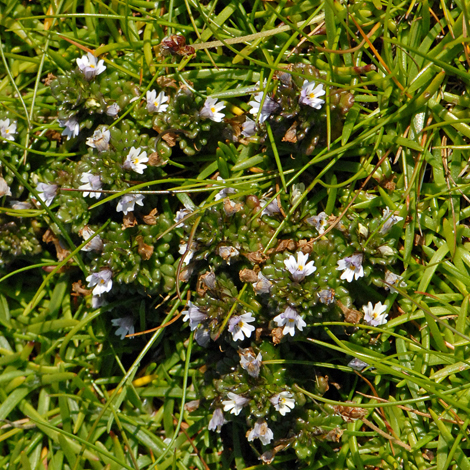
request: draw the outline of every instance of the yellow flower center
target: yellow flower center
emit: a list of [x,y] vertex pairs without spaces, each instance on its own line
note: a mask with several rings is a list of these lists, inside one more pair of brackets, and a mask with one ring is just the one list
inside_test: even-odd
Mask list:
[[104,279],[100,279],[100,284],[104,284],[105,283]]
[[210,109],[212,113],[215,113],[216,111],[215,107],[211,107]]
[[314,94],[313,92],[309,94],[309,98],[313,100],[315,97],[315,92]]
[[289,318],[288,321],[290,323],[295,323],[295,320],[291,318]]
[[94,69],[95,67],[95,65],[91,64],[90,63],[89,67]]
[[239,323],[239,327],[242,328],[244,327],[244,325],[243,321],[240,321]]
[[303,265],[299,265],[298,268],[298,270],[302,271],[304,267]]
[[159,105],[158,101],[156,99],[153,104],[154,104],[155,107],[158,107]]
[[9,133],[9,129],[7,129],[4,131],[8,134]]

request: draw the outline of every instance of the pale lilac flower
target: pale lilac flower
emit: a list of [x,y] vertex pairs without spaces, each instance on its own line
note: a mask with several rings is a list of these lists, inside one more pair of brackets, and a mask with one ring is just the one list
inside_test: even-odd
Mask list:
[[3,139],[10,141],[14,141],[14,137],[13,134],[15,134],[17,130],[17,126],[16,122],[12,122],[10,125],[10,119],[6,118],[8,119],[2,120],[0,120],[0,134]]
[[251,137],[256,134],[257,130],[257,126],[255,121],[248,117],[247,116],[245,121],[242,125],[242,129],[241,134],[247,138]]
[[169,97],[162,91],[157,95],[156,90],[148,90],[146,96],[147,106],[147,110],[152,113],[156,113],[163,112],[167,111],[169,105],[164,103],[169,103]]
[[364,368],[368,367],[368,364],[365,362],[357,358],[353,358],[347,365],[353,369],[358,371],[362,371]]
[[262,360],[262,356],[260,352],[256,357],[251,347],[245,349],[239,349],[240,360],[240,364],[243,369],[247,371],[249,375],[255,378],[259,376]]
[[183,222],[180,223],[181,220],[188,215],[194,211],[189,207],[185,206],[184,208],[176,212],[175,218],[174,221],[178,224],[177,227],[182,226],[183,224]]
[[385,313],[388,307],[380,302],[376,303],[374,307],[370,301],[368,304],[363,306],[364,316],[364,320],[368,325],[375,326],[379,326],[387,323],[387,319],[388,313]]
[[258,281],[253,283],[253,287],[256,293],[259,294],[265,294],[270,292],[272,287],[272,282],[267,279],[260,271],[258,274]]
[[[259,123],[264,123],[272,113],[279,108],[279,104],[273,100],[268,96],[266,96],[259,118]],[[254,101],[249,101],[249,105],[253,107],[249,111],[251,115],[257,116],[260,110],[261,103],[263,99],[264,92],[259,92],[254,95]]]
[[101,296],[102,294],[111,290],[113,284],[112,277],[112,272],[110,268],[106,268],[96,273],[94,273],[88,276],[86,279],[88,282],[88,287],[93,287],[93,295],[96,296],[96,295]]
[[108,129],[102,130],[104,129],[96,129],[92,137],[87,138],[86,143],[90,147],[95,148],[100,152],[106,151],[109,147],[109,143],[111,135]]
[[208,97],[205,102],[203,107],[199,114],[201,117],[210,119],[215,122],[221,122],[225,116],[224,113],[219,112],[226,107],[223,103],[217,103],[218,100],[215,98]]
[[313,107],[315,109],[320,110],[325,101],[319,97],[326,94],[322,84],[316,85],[315,81],[311,81],[305,80],[302,87],[299,102],[306,105]]
[[0,177],[0,197],[7,196],[12,196],[11,190],[6,181],[3,177]]
[[233,316],[229,321],[228,331],[232,333],[233,341],[244,340],[245,336],[248,338],[252,335],[251,334],[255,329],[255,327],[249,324],[255,321],[250,312],[237,316]]
[[307,276],[315,272],[317,268],[315,266],[313,260],[307,263],[309,255],[303,253],[299,251],[297,254],[297,262],[294,256],[290,254],[289,258],[285,259],[284,262],[286,269],[291,273],[293,281],[300,282]]
[[[102,251],[103,247],[103,242],[100,236],[97,235],[80,250],[85,251]],[[86,225],[80,230],[79,235],[86,241],[96,233]]]
[[364,272],[362,264],[363,258],[363,254],[359,253],[355,254],[338,261],[338,265],[336,269],[344,271],[339,279],[344,279],[348,281],[348,282],[352,282],[353,278],[356,280],[364,276]]
[[93,295],[92,298],[92,308],[95,309],[96,309],[102,306],[107,305],[107,303],[104,297],[102,296],[97,295]]
[[291,392],[285,391],[275,395],[269,399],[272,404],[276,410],[283,416],[284,416],[289,412],[295,407],[295,400]]
[[196,341],[200,346],[205,348],[208,346],[210,339],[210,335],[209,331],[205,328],[200,327],[195,330],[194,337]]
[[[226,198],[229,194],[233,194],[237,192],[236,191],[234,188],[226,187],[225,187],[217,193],[218,194],[214,197],[214,201],[215,201]],[[217,178],[218,182],[219,181],[225,182],[219,175]]]
[[266,421],[259,419],[255,424],[254,428],[248,431],[246,435],[248,441],[252,441],[257,438],[261,440],[262,444],[265,445],[269,444],[273,439],[274,435],[272,430],[267,425]]
[[218,249],[218,253],[227,264],[229,265],[231,264],[231,260],[239,256],[239,252],[235,247],[231,246],[220,246]]
[[213,415],[209,423],[208,428],[211,431],[215,431],[220,434],[222,426],[228,422],[224,419],[224,416],[221,408],[216,408],[214,411]]
[[334,303],[335,299],[335,293],[333,289],[328,288],[318,292],[318,296],[321,303],[328,305]]
[[121,110],[118,104],[116,103],[111,104],[113,105],[108,106],[106,110],[106,114],[111,117],[116,117],[117,115],[120,111]]
[[391,210],[387,207],[383,210],[383,220],[385,221],[383,225],[380,229],[379,232],[380,234],[384,234],[388,232],[394,224],[398,223],[399,221],[403,220],[403,217],[400,217],[393,214]]
[[38,182],[37,187],[38,197],[44,202],[46,206],[50,206],[53,200],[57,194],[58,185],[55,184],[39,183]]
[[189,320],[190,330],[193,331],[197,328],[199,324],[205,321],[209,317],[204,313],[197,307],[193,305],[190,300],[187,305],[188,309],[181,312],[183,315],[183,321],[185,322]]
[[312,216],[312,217],[306,219],[307,223],[314,226],[320,235],[322,235],[325,231],[327,224],[328,215],[324,212],[322,212],[316,216]]
[[130,212],[134,211],[135,205],[136,204],[143,206],[143,202],[144,196],[140,194],[127,194],[120,198],[115,211],[119,212],[123,212],[125,216]]
[[114,332],[118,337],[119,335],[121,340],[124,340],[126,336],[130,334],[134,334],[134,321],[132,316],[128,316],[122,318],[112,319],[111,321],[113,326],[120,327]]
[[224,406],[224,411],[229,411],[233,414],[238,415],[245,405],[249,402],[249,398],[244,397],[236,394],[232,392],[228,392],[228,396],[229,400],[225,400],[222,402]]
[[277,316],[273,319],[279,327],[285,326],[282,332],[284,336],[285,335],[289,334],[294,337],[295,331],[296,326],[299,331],[302,331],[304,326],[306,326],[306,322],[302,318],[293,308],[287,307],[285,311]]
[[137,173],[142,174],[147,167],[147,163],[149,160],[147,156],[147,152],[142,150],[138,148],[131,147],[129,152],[123,165],[123,168],[127,169],[131,169]]
[[91,80],[96,76],[102,73],[106,68],[102,59],[97,62],[97,58],[92,54],[88,52],[87,55],[76,59],[77,64],[81,72],[83,73],[86,80]]
[[264,205],[264,207],[261,214],[262,215],[274,216],[274,214],[282,212],[278,204],[277,198],[275,198],[268,204],[269,203],[265,200],[260,200],[261,205]]
[[59,120],[59,124],[61,127],[65,127],[65,128],[62,133],[62,135],[67,137],[67,141],[79,135],[80,127],[79,123],[75,116],[71,116],[68,120]]
[[385,290],[390,290],[391,293],[397,293],[398,291],[391,286],[396,285],[400,287],[406,287],[406,283],[404,282],[400,282],[398,281],[402,281],[403,277],[396,274],[386,269],[385,274],[385,279],[384,279],[387,284],[383,285]]
[[28,203],[30,202],[13,200],[10,202],[11,207],[16,210],[28,210],[33,208],[32,204]]
[[101,179],[99,175],[94,175],[90,172],[86,172],[81,175],[80,180],[83,184],[79,186],[79,189],[84,190],[83,195],[85,197],[89,197],[98,199],[101,197],[101,193],[95,191],[100,191],[102,188],[102,184]]

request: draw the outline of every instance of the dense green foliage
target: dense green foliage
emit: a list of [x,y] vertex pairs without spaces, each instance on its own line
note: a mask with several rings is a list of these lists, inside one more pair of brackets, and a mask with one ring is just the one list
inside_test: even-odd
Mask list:
[[24,2],[0,0],[0,358],[0,468],[15,470],[271,468],[328,469],[469,469],[469,332],[470,238],[468,193],[469,105],[469,7],[465,2],[287,1],[92,1]]

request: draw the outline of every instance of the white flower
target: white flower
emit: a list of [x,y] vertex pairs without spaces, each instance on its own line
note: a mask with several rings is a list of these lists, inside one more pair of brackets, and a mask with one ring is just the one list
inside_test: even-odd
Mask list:
[[352,282],[353,278],[357,280],[364,275],[364,271],[362,266],[363,256],[360,252],[351,256],[338,261],[338,265],[336,269],[345,271],[341,275],[340,279],[345,279],[349,282]]
[[146,96],[147,106],[147,110],[152,113],[156,113],[163,112],[167,111],[169,105],[164,103],[169,103],[169,97],[162,91],[157,95],[156,90],[148,90]]
[[387,207],[383,210],[383,218],[385,222],[379,231],[379,233],[383,234],[389,231],[393,225],[397,223],[402,220],[403,220],[403,217],[400,217],[393,214],[391,210]]
[[67,120],[59,120],[59,124],[61,127],[65,127],[65,128],[62,133],[62,135],[67,137],[67,141],[79,135],[80,127],[79,123],[75,116],[73,116]]
[[86,80],[91,80],[96,76],[102,73],[106,68],[102,59],[97,62],[96,57],[92,54],[88,52],[87,55],[76,59],[77,64],[81,72],[83,73]]
[[358,225],[358,234],[364,238],[364,239],[368,237],[369,236],[369,232],[368,228],[363,225],[360,222]]
[[262,356],[260,352],[256,357],[251,347],[244,349],[239,349],[240,359],[240,363],[241,367],[247,371],[250,376],[257,378],[259,376],[262,360]]
[[189,244],[185,243],[181,244],[179,248],[179,252],[182,256],[186,253],[184,260],[183,265],[188,265],[190,262],[194,254],[198,247],[198,244],[195,242],[193,242],[189,251],[187,249]]
[[243,408],[249,401],[249,399],[236,394],[232,392],[228,392],[228,396],[229,400],[225,400],[222,402],[224,406],[224,411],[229,411],[233,414],[238,415]]
[[174,221],[178,224],[177,227],[182,226],[183,224],[183,222],[179,223],[182,219],[194,211],[189,207],[185,206],[186,207],[176,212],[175,218]]
[[253,429],[249,430],[246,435],[248,441],[252,441],[257,438],[260,439],[263,445],[267,445],[272,441],[274,436],[272,431],[264,420],[257,420]]
[[404,282],[399,282],[404,278],[388,270],[386,270],[385,273],[385,277],[384,281],[388,284],[383,285],[385,290],[390,290],[391,293],[397,293],[398,291],[391,286],[396,285],[400,287],[406,287],[406,283]]
[[365,362],[357,358],[353,358],[347,365],[353,369],[356,370],[361,371],[366,367],[368,367],[368,364]]
[[50,206],[57,193],[58,185],[52,184],[42,183],[38,183],[37,186],[38,197],[47,205],[45,206]]
[[270,401],[276,410],[283,416],[287,413],[291,411],[295,406],[295,401],[291,392],[284,391],[271,397]]
[[197,343],[204,348],[208,346],[210,339],[210,334],[208,330],[204,328],[197,328],[194,333],[194,337]]
[[10,119],[6,118],[8,119],[2,120],[0,120],[0,134],[3,139],[10,141],[14,141],[14,137],[13,134],[15,134],[17,129],[17,125],[15,121],[10,124]]
[[299,102],[306,105],[313,107],[315,109],[320,110],[325,101],[319,97],[326,94],[323,88],[323,85],[321,84],[316,85],[314,81],[309,82],[308,80],[305,80],[302,87]]
[[378,246],[377,251],[383,256],[394,256],[395,254],[395,250],[389,246],[387,245],[383,245],[379,247]]
[[86,143],[90,147],[95,148],[100,152],[106,151],[109,147],[109,143],[111,135],[108,129],[103,130],[101,129],[96,129],[92,137],[87,138]]
[[302,281],[305,277],[315,272],[317,268],[314,265],[314,261],[307,263],[309,255],[298,251],[297,256],[297,262],[294,256],[290,255],[284,262],[286,269],[291,273],[293,280],[298,282]]
[[296,326],[299,331],[302,331],[304,326],[306,326],[306,322],[302,318],[292,307],[288,307],[285,311],[274,318],[273,320],[277,323],[278,327],[284,326],[283,335],[289,334],[294,337],[295,331]]
[[[233,194],[236,193],[236,190],[232,188],[228,187],[224,187],[214,198],[214,202],[215,201],[226,198],[229,194]],[[217,178],[218,182],[219,181],[225,182],[219,175]]]
[[10,202],[11,207],[16,210],[28,210],[33,208],[32,204],[28,203],[30,202],[13,200]]
[[[102,251],[103,247],[103,243],[101,238],[98,234],[88,243],[80,250],[85,251]],[[96,233],[86,225],[80,230],[79,235],[86,241]]]
[[86,279],[88,282],[88,287],[94,287],[93,291],[93,295],[96,296],[96,295],[101,296],[102,294],[111,290],[113,284],[112,277],[112,272],[110,268],[106,268],[96,273],[94,273],[88,276]]
[[305,190],[305,186],[302,182],[297,184],[293,184],[292,186],[291,197],[291,205],[295,205]]
[[272,287],[272,282],[267,279],[260,271],[258,274],[258,281],[253,283],[253,287],[256,293],[259,294],[265,294],[270,292]]
[[197,326],[209,317],[204,313],[197,307],[195,306],[189,300],[188,304],[188,309],[181,312],[184,316],[183,317],[183,321],[185,322],[189,320],[190,329],[193,331],[197,328]]
[[210,119],[215,122],[221,122],[225,116],[224,113],[219,112],[226,107],[221,103],[217,103],[218,99],[208,97],[205,102],[203,107],[199,113],[201,117]]
[[318,296],[321,303],[328,305],[334,302],[335,300],[335,291],[332,289],[328,288],[318,292]]
[[111,117],[115,117],[120,111],[121,110],[118,104],[116,103],[111,104],[113,105],[108,106],[106,110],[106,114]]
[[262,211],[261,215],[275,216],[274,215],[274,214],[282,212],[278,204],[277,198],[275,198],[269,203],[265,200],[261,200],[260,203],[265,205]]
[[[271,97],[266,96],[259,118],[259,123],[264,123],[270,115],[272,113],[279,107],[279,104],[270,98]],[[249,111],[251,115],[257,116],[259,112],[261,103],[263,99],[264,92],[259,92],[254,95],[254,101],[250,101],[247,103],[253,107]]]
[[218,250],[218,253],[227,264],[230,265],[232,258],[235,258],[239,256],[239,252],[235,247],[231,246],[220,246]]
[[379,326],[387,323],[387,319],[388,313],[385,313],[388,307],[380,302],[376,303],[374,307],[370,301],[368,304],[363,306],[364,316],[364,320],[368,325],[375,326]]
[[228,329],[232,334],[234,341],[242,340],[246,337],[250,337],[252,332],[255,330],[255,327],[249,324],[250,323],[255,321],[255,320],[250,313],[246,313],[239,316],[234,316],[229,320],[229,324]]
[[104,297],[97,295],[93,295],[92,298],[92,308],[95,309],[96,309],[102,306],[107,305],[107,303]]
[[12,196],[11,190],[6,181],[3,177],[0,177],[0,197],[7,196]]
[[101,190],[102,186],[100,175],[96,175],[96,176],[89,172],[86,172],[81,175],[80,181],[85,184],[79,186],[79,189],[84,190],[83,195],[85,197],[89,196],[89,197],[98,199],[102,196],[100,192],[94,192]]
[[255,121],[248,117],[247,116],[245,121],[242,125],[242,129],[241,134],[246,137],[250,137],[256,134],[257,130],[257,126]]
[[119,335],[121,340],[125,339],[126,335],[130,334],[134,334],[134,322],[132,316],[129,316],[121,318],[113,319],[111,321],[113,326],[118,326],[119,328],[114,332],[118,337]]
[[140,148],[131,147],[129,152],[123,165],[123,168],[131,169],[137,173],[142,174],[147,167],[146,161],[147,163],[149,160],[146,151],[141,152]]
[[313,216],[306,219],[307,223],[314,226],[320,235],[322,235],[325,231],[327,224],[328,215],[324,212],[322,212],[316,216]]
[[223,413],[221,408],[216,408],[214,411],[213,415],[209,423],[208,428],[211,431],[215,431],[219,433],[221,432],[221,427],[227,422],[224,418]]
[[115,211],[119,212],[123,212],[125,216],[130,212],[134,211],[135,203],[143,207],[143,202],[144,196],[140,194],[127,194],[120,198]]

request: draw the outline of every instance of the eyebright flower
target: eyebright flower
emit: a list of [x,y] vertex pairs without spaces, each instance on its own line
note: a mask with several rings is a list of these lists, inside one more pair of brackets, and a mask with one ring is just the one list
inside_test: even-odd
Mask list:
[[272,282],[267,279],[260,271],[258,274],[258,281],[253,283],[253,287],[256,293],[259,294],[266,294],[270,292],[272,287]]
[[357,230],[359,235],[363,238],[365,239],[369,236],[369,232],[368,228],[360,223],[359,222]]
[[109,147],[109,143],[111,135],[108,129],[102,130],[104,129],[96,129],[92,137],[87,138],[86,143],[90,147],[95,148],[100,152],[106,151]]
[[395,250],[391,247],[387,245],[383,245],[379,247],[378,246],[377,250],[383,257],[387,257],[394,256],[395,254]]
[[353,369],[358,371],[362,371],[364,368],[368,366],[369,365],[365,362],[357,358],[353,358],[347,365]]
[[183,265],[188,265],[190,262],[195,252],[198,248],[198,244],[196,242],[192,242],[191,247],[189,251],[187,249],[189,244],[185,243],[181,244],[179,248],[179,253],[182,255],[186,254],[184,260]]
[[147,106],[147,110],[152,113],[156,113],[163,112],[167,111],[169,105],[164,103],[169,103],[169,97],[162,91],[157,95],[156,90],[148,90],[146,96]]
[[234,341],[242,340],[246,337],[250,337],[252,332],[255,330],[255,327],[249,324],[255,321],[250,312],[241,315],[230,318],[229,323],[228,329],[232,334]]
[[40,183],[38,183],[36,188],[38,193],[39,198],[47,205],[45,206],[50,206],[57,193],[58,185],[54,184]]
[[380,302],[376,303],[374,307],[370,301],[368,304],[363,306],[364,316],[364,320],[368,325],[375,326],[379,326],[387,323],[387,319],[388,313],[385,313],[388,307]]
[[332,289],[328,288],[318,292],[319,301],[324,304],[327,305],[334,303],[335,299],[335,291]]
[[107,305],[107,303],[104,297],[97,295],[93,295],[92,298],[92,308],[95,309],[96,309],[102,306]]
[[275,198],[268,204],[266,200],[262,200],[260,201],[261,205],[265,205],[265,206],[262,211],[261,215],[275,216],[273,215],[281,212],[281,210],[278,204],[277,198]]
[[224,416],[221,408],[216,408],[214,411],[213,415],[209,423],[208,428],[211,431],[215,431],[218,433],[222,432],[221,431],[222,426],[227,422],[224,418]]
[[131,147],[129,152],[123,165],[123,168],[131,169],[137,173],[142,174],[147,167],[146,161],[147,163],[149,160],[146,151],[141,152],[140,148]]
[[204,313],[197,307],[195,306],[189,300],[188,305],[188,309],[181,312],[183,315],[183,321],[185,322],[189,320],[190,329],[193,331],[197,328],[197,326],[209,317]]
[[248,431],[246,435],[248,441],[252,441],[257,438],[261,440],[262,444],[265,445],[269,444],[273,439],[274,435],[272,430],[267,425],[266,421],[259,419],[255,424],[254,428]]
[[[103,243],[101,238],[98,234],[88,243],[80,250],[85,251],[102,251],[103,247]],[[86,225],[80,230],[79,235],[86,241],[96,233]]]
[[218,99],[208,97],[205,102],[203,107],[199,114],[201,117],[210,119],[215,122],[221,122],[225,116],[224,113],[219,112],[226,107],[223,103],[217,103]]
[[88,282],[88,287],[94,287],[93,291],[93,295],[98,295],[99,296],[106,292],[109,292],[111,289],[113,284],[112,277],[112,272],[110,268],[105,268],[98,272],[99,273],[94,273],[88,276],[86,279]]
[[83,73],[86,80],[91,80],[96,76],[102,73],[106,68],[102,59],[97,62],[96,57],[92,54],[88,52],[87,55],[76,59],[77,64],[81,72]]
[[[226,198],[229,194],[233,194],[236,193],[236,190],[232,188],[228,187],[224,187],[214,198],[214,202],[215,201]],[[216,178],[218,181],[222,181],[224,184],[225,182],[220,176]]]
[[269,400],[277,411],[283,416],[287,413],[291,411],[295,406],[295,401],[291,392],[284,391],[271,397]]
[[256,357],[252,348],[247,348],[245,349],[239,349],[240,360],[240,364],[243,369],[247,371],[249,375],[255,378],[259,376],[262,360],[262,356],[260,352]]
[[306,105],[313,107],[315,109],[320,110],[325,101],[319,97],[326,94],[323,88],[323,85],[321,84],[316,85],[315,81],[311,81],[305,80],[302,87],[299,102]]
[[[279,104],[273,100],[268,96],[266,96],[259,118],[259,122],[260,124],[267,120],[270,115],[279,108]],[[247,103],[253,107],[249,111],[253,116],[258,116],[259,111],[262,100],[263,100],[264,92],[259,92],[254,95],[254,101],[250,101]]]
[[403,217],[400,217],[393,214],[391,210],[387,207],[383,210],[383,220],[385,221],[383,225],[380,229],[379,232],[380,234],[384,234],[388,232],[394,224],[398,223],[399,221],[403,220]]
[[406,283],[404,282],[399,282],[404,278],[388,270],[386,270],[385,273],[385,277],[384,281],[388,284],[383,285],[385,290],[390,290],[391,293],[397,293],[398,291],[391,286],[396,285],[400,287],[406,287]]
[[249,138],[256,134],[257,130],[257,126],[255,121],[248,117],[247,116],[245,121],[242,125],[242,129],[241,134],[245,137]]
[[116,103],[111,104],[113,105],[108,106],[106,110],[106,114],[111,117],[116,117],[117,115],[120,111],[121,110],[118,104]]
[[129,316],[121,318],[113,319],[111,321],[113,326],[120,327],[115,331],[115,335],[120,336],[121,341],[122,339],[123,341],[128,334],[134,334],[134,321],[132,316]]
[[304,326],[306,326],[305,322],[299,314],[291,307],[287,307],[285,311],[273,319],[277,324],[279,328],[280,327],[284,326],[283,335],[289,334],[294,337],[295,331],[296,326],[299,331],[302,331]]
[[205,328],[200,327],[195,330],[194,337],[194,338],[199,346],[206,348],[208,346],[210,339],[210,335],[209,331]]
[[224,411],[229,411],[233,414],[238,415],[245,405],[249,402],[249,398],[243,397],[232,392],[228,392],[228,396],[229,400],[225,400],[222,402],[224,406]]
[[309,255],[303,253],[299,251],[297,254],[297,262],[294,256],[290,255],[284,262],[286,269],[291,273],[293,281],[300,282],[307,276],[315,272],[317,268],[314,265],[314,261],[307,263]]
[[130,212],[134,211],[135,203],[143,207],[143,202],[144,196],[140,194],[127,194],[120,198],[115,211],[119,212],[123,212],[125,216]]
[[24,201],[11,200],[10,203],[11,207],[16,210],[28,210],[33,208],[32,204],[28,202]]
[[344,279],[348,281],[348,282],[352,282],[353,278],[356,280],[364,276],[364,271],[362,265],[363,258],[363,254],[359,253],[350,256],[338,261],[338,265],[336,269],[345,271],[341,275],[340,279]]
[[227,264],[230,265],[232,258],[235,258],[239,256],[239,252],[235,247],[231,246],[220,246],[218,250],[218,253]]
[[71,116],[68,120],[59,120],[59,124],[61,127],[65,127],[65,128],[62,133],[62,135],[67,137],[67,141],[79,135],[80,127],[79,123],[75,116]]
[[183,223],[179,223],[182,219],[194,211],[189,207],[185,206],[184,208],[176,212],[175,218],[174,221],[179,224],[176,226],[178,227],[182,225],[183,225]]
[[[81,175],[80,181],[85,184],[79,186],[79,189],[84,190],[88,190],[83,192],[83,197],[89,197],[98,199],[102,196],[100,192],[94,192],[101,190],[102,186],[101,179],[99,175],[94,175],[90,172],[86,172]],[[93,191],[87,191],[91,189]]]
[[10,124],[10,119],[6,118],[8,119],[2,120],[0,120],[0,134],[3,139],[10,141],[14,141],[14,137],[13,134],[15,134],[17,129],[17,125],[15,121]]
[[12,196],[11,190],[6,181],[3,177],[0,177],[0,197],[7,196]]

